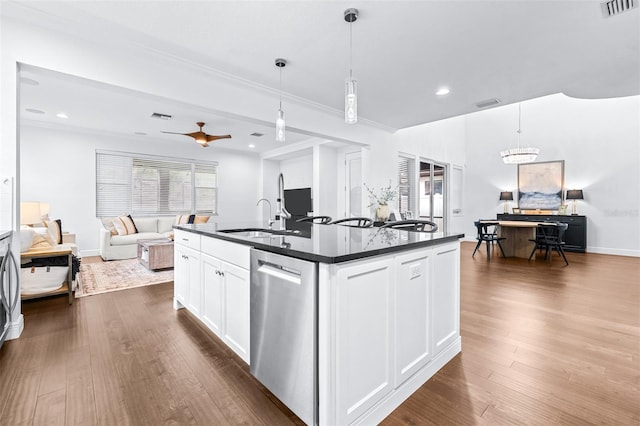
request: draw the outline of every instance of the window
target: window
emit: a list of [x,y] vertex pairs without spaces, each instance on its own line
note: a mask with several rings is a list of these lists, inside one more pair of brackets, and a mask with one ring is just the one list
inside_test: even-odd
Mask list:
[[176,214],[188,212],[217,214],[217,163],[182,159],[172,159],[147,155],[102,151],[96,151],[96,216],[101,217],[128,214],[143,216]]
[[398,211],[402,214],[413,211],[414,197],[414,173],[415,175],[414,169],[415,159],[411,157],[403,155],[398,156]]

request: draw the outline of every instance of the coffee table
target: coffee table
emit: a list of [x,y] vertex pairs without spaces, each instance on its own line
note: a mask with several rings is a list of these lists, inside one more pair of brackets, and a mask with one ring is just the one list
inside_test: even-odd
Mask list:
[[154,239],[138,240],[138,244],[137,255],[139,262],[149,270],[165,269],[174,267],[174,244],[173,240],[167,238],[165,239]]

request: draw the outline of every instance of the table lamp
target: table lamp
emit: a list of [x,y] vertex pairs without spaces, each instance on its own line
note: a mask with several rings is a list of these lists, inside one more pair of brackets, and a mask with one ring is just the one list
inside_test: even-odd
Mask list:
[[20,225],[26,225],[33,226],[33,225],[41,222],[40,202],[20,202]]
[[583,196],[583,192],[580,188],[580,190],[567,190],[566,194],[566,198],[567,200],[571,200],[573,201],[572,210],[572,215],[577,215],[577,200],[581,200],[584,199]]
[[508,202],[512,200],[513,200],[513,193],[508,191],[505,191],[500,193],[500,200],[505,202],[504,203],[504,214],[508,213]]

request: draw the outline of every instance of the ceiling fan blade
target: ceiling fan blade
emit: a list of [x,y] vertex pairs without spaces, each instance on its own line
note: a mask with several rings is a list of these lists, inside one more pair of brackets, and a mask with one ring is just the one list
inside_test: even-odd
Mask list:
[[206,135],[206,138],[207,142],[215,141],[216,140],[221,139],[225,139],[232,138],[232,136],[230,135]]
[[162,133],[171,134],[185,135],[189,135],[190,134],[181,133],[173,132],[161,131]]

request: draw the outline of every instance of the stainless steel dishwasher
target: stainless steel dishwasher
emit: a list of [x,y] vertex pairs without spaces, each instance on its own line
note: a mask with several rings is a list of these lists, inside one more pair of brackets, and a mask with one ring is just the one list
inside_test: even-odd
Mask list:
[[304,422],[309,425],[316,425],[318,421],[317,341],[317,264],[263,251],[251,249],[250,314],[250,372],[254,376]]

